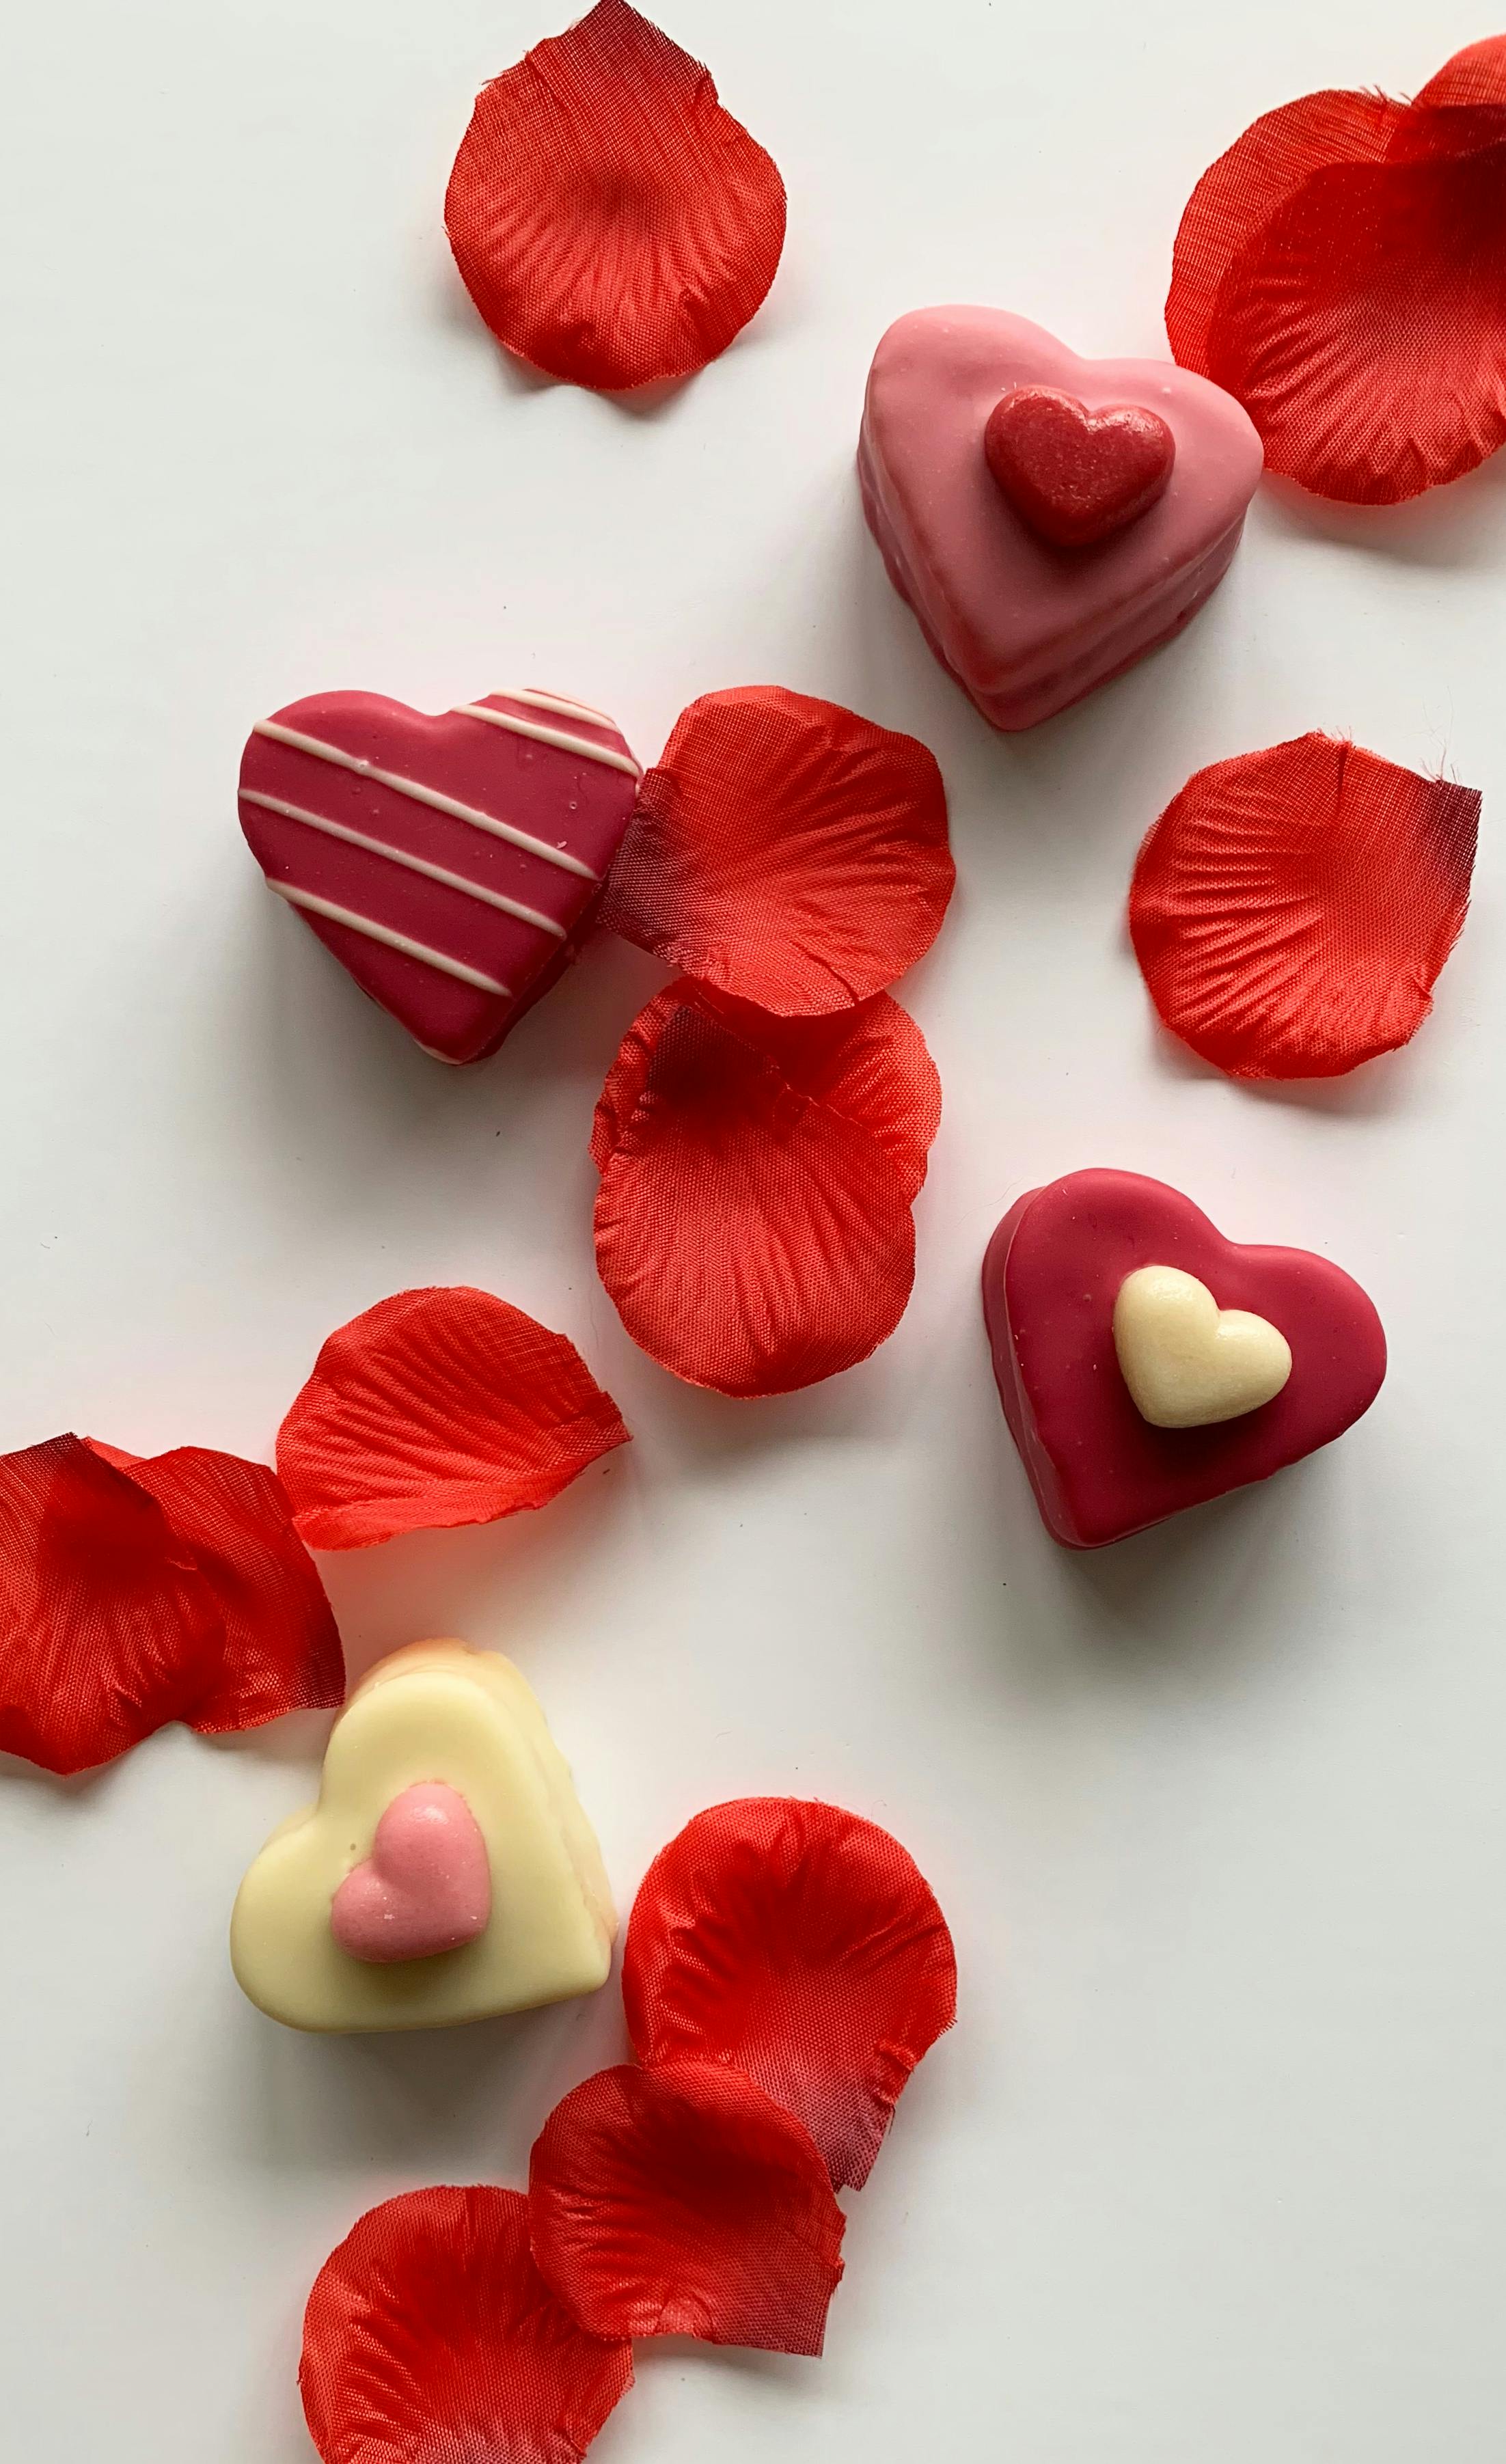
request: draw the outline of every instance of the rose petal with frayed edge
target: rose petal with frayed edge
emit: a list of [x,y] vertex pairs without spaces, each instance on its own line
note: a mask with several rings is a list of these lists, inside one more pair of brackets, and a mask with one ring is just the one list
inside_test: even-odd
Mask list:
[[681,979],[646,1006],[628,1032],[598,1101],[590,1149],[599,1170],[604,1171],[643,1092],[653,1052],[666,1025],[683,1006],[698,1008],[776,1061],[791,1086],[863,1128],[891,1158],[909,1200],[919,1195],[941,1115],[940,1076],[915,1020],[885,994],[828,1018],[785,1020]]
[[1332,499],[1367,504],[1395,503],[1464,474],[1506,441],[1506,263],[1497,241],[1506,212],[1506,45],[1494,41],[1456,55],[1410,107],[1342,91],[1314,95],[1258,121],[1198,184],[1178,233],[1166,323],[1176,358],[1221,384],[1243,403],[1262,437],[1268,467]]
[[600,917],[606,926],[708,985],[787,1017],[840,1011],[886,988],[930,949],[955,885],[944,788],[935,758],[919,739],[885,729],[837,705],[778,688],[753,687],[706,694],[682,711],[660,761],[642,781],[636,809],[610,875]]
[[[791,1026],[764,1035],[745,1004],[737,1015],[679,985],[649,1006],[630,1032],[599,1103],[593,1147],[603,1170],[595,1209],[596,1257],[603,1282],[633,1340],[677,1376],[743,1397],[796,1390],[866,1359],[900,1320],[914,1279],[914,1227],[908,1200],[933,1102],[913,1045],[896,1033],[880,1065],[884,1027],[863,1021],[852,1045],[850,1071],[832,1070],[833,1043],[824,1034],[810,1040],[810,1070],[828,1078],[819,1098],[795,1082]],[[856,1111],[893,1112],[896,1126],[877,1138],[862,1119],[838,1109],[845,1089]]]
[[309,2431],[324,2464],[431,2464],[484,2457],[488,2464],[576,2464],[633,2380],[631,2348],[587,2335],[549,2292],[529,2253],[528,2201],[515,2190],[476,2187],[430,2189],[391,2199],[366,2212],[320,2271],[305,2311],[299,2383]]
[[789,1798],[750,1798],[716,1806],[696,1816],[651,1865],[631,1913],[623,1965],[624,2006],[633,2047],[646,2064],[704,2060],[735,2064],[805,2123],[821,2150],[834,2186],[860,2187],[867,2178],[910,2073],[955,2018],[956,1967],[951,1937],[933,1894],[907,1852],[878,1826],[829,1805]]
[[334,1617],[313,1560],[294,1529],[289,1504],[277,1477],[268,1466],[207,1448],[182,1447],[149,1459],[123,1458],[90,1441],[160,1503],[175,1536],[188,1544],[223,1620],[224,1647],[217,1681],[193,1709],[190,1725],[201,1733],[223,1733],[264,1724],[294,1709],[337,1706],[344,1695],[343,1657]]
[[1150,830],[1137,860],[1128,905],[1131,938],[1152,1000],[1166,1026],[1208,1061],[1237,1078],[1333,1077],[1408,1042],[1431,1007],[1431,990],[1466,917],[1481,799],[1476,791],[1409,772],[1356,746],[1315,733],[1195,773]]
[[1417,95],[1416,104],[1426,107],[1463,108],[1506,106],[1506,35],[1484,38],[1455,54]]
[[425,1287],[390,1296],[328,1336],[277,1437],[277,1465],[301,1538],[311,1547],[337,1550],[367,1546],[413,1529],[484,1523],[549,1502],[590,1463],[630,1438],[613,1402],[590,1376],[574,1345],[511,1305],[471,1287]]
[[1181,365],[1211,379],[1210,335],[1221,289],[1234,260],[1258,238],[1267,222],[1319,170],[1341,161],[1374,165],[1384,161],[1406,107],[1376,95],[1323,89],[1263,115],[1203,174],[1184,212],[1174,245],[1172,280],[1164,313],[1173,356]]
[[444,209],[458,271],[485,323],[507,348],[552,376],[598,389],[622,389],[694,373],[722,352],[762,303],[777,272],[786,228],[786,190],[770,157],[720,104],[710,74],[623,0],[604,0],[565,34],[547,39],[482,90],[452,172]]
[[220,1619],[188,1546],[175,1540],[162,1508],[148,1493],[69,1434],[0,1459],[0,1748],[57,1773],[72,1773],[109,1761],[170,1721],[186,1720],[218,1680],[222,1646]]
[[333,1705],[344,1693],[339,1636],[315,1569],[295,1537],[274,1475],[264,1467],[205,1449],[183,1449],[144,1463],[112,1448],[66,1436],[0,1459],[0,1747],[61,1774],[104,1764],[173,1720],[210,1733],[256,1726],[294,1708]]
[[844,2227],[819,2152],[801,2123],[739,2071],[715,2064],[689,2061],[645,2071],[628,2065],[596,2074],[556,2105],[533,2147],[529,2192],[535,2257],[556,2295],[593,2334],[639,2337],[685,2333],[709,2342],[801,2354],[819,2354],[830,2299],[842,2272],[840,2248]]

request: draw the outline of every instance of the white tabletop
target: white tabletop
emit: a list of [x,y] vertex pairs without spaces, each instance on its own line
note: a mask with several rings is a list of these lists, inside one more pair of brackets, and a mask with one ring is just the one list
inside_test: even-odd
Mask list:
[[[754,1790],[829,1795],[894,1828],[934,1881],[958,1936],[962,2019],[919,2076],[853,2222],[824,2363],[651,2347],[593,2464],[832,2464],[985,2453],[1031,2464],[1484,2464],[1500,2451],[1506,2201],[1501,1417],[1505,459],[1441,495],[1377,517],[1264,490],[1232,576],[1183,642],[1034,736],[994,737],[928,658],[862,527],[851,463],[868,355],[894,315],[942,298],[1008,305],[1087,352],[1156,354],[1174,227],[1197,174],[1257,112],[1323,83],[1412,90],[1484,25],[1477,0],[1136,0],[1022,10],[1000,0],[665,0],[660,13],[782,165],[792,202],[786,257],[766,309],[721,363],[648,413],[535,381],[501,361],[451,270],[439,202],[476,87],[563,20],[540,0],[76,0],[25,12],[0,89],[0,172],[22,246],[6,277],[5,824],[3,1445],[75,1427],[144,1451],[191,1440],[261,1456],[326,1331],[407,1284],[476,1281],[572,1334],[637,1436],[542,1514],[324,1561],[353,1666],[428,1631],[506,1647],[542,1693],[626,1903],[650,1855],[700,1804]],[[485,1067],[449,1074],[407,1043],[263,889],[235,827],[234,765],[253,717],[320,687],[365,686],[432,709],[509,681],[547,684],[615,712],[646,759],[698,692],[761,680],[829,695],[926,738],[945,771],[962,887],[940,944],[905,987],[946,1086],[909,1315],[873,1364],[803,1397],[747,1406],[681,1388],[630,1346],[592,1270],[588,1116],[619,1035],[663,972],[622,945],[599,945]],[[269,1827],[311,1792],[324,1723],[309,1716],[217,1748],[171,1729],[88,1783],[0,1777],[0,2361],[8,2452],[31,2464],[308,2464],[294,2376],[307,2284],[360,2210],[404,2185],[514,2180],[552,2099],[621,2047],[617,1998],[436,2037],[321,2042],[282,2034],[239,1997],[224,1951],[234,1884]],[[1381,1403],[1336,1449],[1275,1483],[1088,1560],[1046,1539],[997,1410],[975,1290],[985,1239],[1012,1196],[1086,1164],[1138,1168],[1182,1186],[1232,1235],[1330,1251],[1378,1300],[1393,1351]],[[1133,849],[1193,767],[1317,726],[1487,791],[1475,910],[1413,1048],[1340,1083],[1239,1089],[1158,1036],[1120,924]]]

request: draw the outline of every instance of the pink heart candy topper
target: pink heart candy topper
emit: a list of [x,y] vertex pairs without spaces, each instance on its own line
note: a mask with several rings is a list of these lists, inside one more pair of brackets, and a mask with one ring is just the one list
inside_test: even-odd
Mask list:
[[480,1828],[462,1796],[443,1783],[422,1783],[409,1787],[388,1804],[378,1822],[369,1857],[350,1871],[334,1895],[330,1925],[338,1946],[350,1956],[375,1965],[430,1957],[463,1946],[484,1933],[491,1915],[492,1892],[489,1856]]
[[992,475],[1015,510],[1036,533],[1058,546],[1082,547],[1109,537],[1145,514],[1169,484],[1176,450],[1172,429],[1157,413],[1135,405],[1113,405],[1092,411],[1078,398],[1050,385],[1023,385],[1009,389],[993,407],[985,431],[985,451]]

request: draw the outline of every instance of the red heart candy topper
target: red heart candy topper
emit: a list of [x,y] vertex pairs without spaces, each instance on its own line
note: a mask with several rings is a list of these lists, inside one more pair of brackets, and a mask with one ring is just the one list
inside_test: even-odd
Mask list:
[[1113,405],[1092,411],[1076,397],[1046,385],[1018,385],[1003,395],[991,413],[985,433],[985,451],[992,475],[1016,511],[1038,534],[1055,545],[1079,549],[1110,537],[1147,512],[1169,485],[1177,449],[1171,429],[1156,412],[1132,405]]

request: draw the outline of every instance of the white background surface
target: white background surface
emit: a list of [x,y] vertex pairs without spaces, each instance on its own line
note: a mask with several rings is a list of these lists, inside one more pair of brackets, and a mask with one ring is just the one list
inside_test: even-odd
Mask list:
[[[983,2453],[1037,2464],[1495,2464],[1505,2408],[1500,1562],[1505,465],[1389,516],[1327,509],[1268,485],[1230,579],[1182,643],[1034,736],[996,738],[930,661],[862,529],[851,464],[867,358],[894,315],[946,297],[1024,311],[1083,351],[1164,353],[1160,316],[1177,217],[1198,173],[1257,112],[1325,82],[1414,90],[1483,21],[1478,0],[1139,0],[1020,10],[975,0],[664,0],[660,13],[782,165],[792,200],[786,257],[766,310],[720,363],[650,413],[535,382],[502,363],[450,270],[440,198],[476,88],[564,18],[542,0],[72,0],[13,29],[0,159],[15,249],[6,278],[5,822],[2,1445],[78,1427],[144,1451],[191,1440],[262,1455],[326,1331],[409,1283],[475,1280],[571,1332],[638,1439],[538,1517],[324,1561],[353,1667],[425,1631],[456,1631],[517,1655],[572,1760],[625,1905],[650,1855],[700,1804],[749,1790],[824,1793],[889,1823],[932,1877],[959,1940],[963,2021],[919,2076],[853,2222],[823,2364],[651,2347],[595,2464],[840,2464]],[[873,1364],[804,1397],[741,1406],[678,1387],[629,1345],[592,1272],[587,1121],[617,1038],[661,971],[602,944],[483,1068],[450,1075],[409,1045],[262,888],[235,828],[235,763],[251,719],[318,687],[366,686],[432,708],[510,681],[548,683],[614,711],[646,759],[698,691],[770,680],[831,695],[927,739],[946,773],[962,887],[939,948],[906,986],[946,1086],[909,1316]],[[6,2452],[30,2464],[307,2464],[294,2374],[305,2288],[360,2210],[401,2186],[520,2174],[552,2098],[619,2048],[617,1998],[442,2037],[321,2043],[281,2033],[238,1997],[223,1948],[234,1884],[269,1827],[311,1792],[324,1723],[309,1717],[217,1749],[173,1729],[85,1784],[0,1773],[0,2334]],[[1342,1444],[1280,1481],[1088,1560],[1045,1538],[997,1412],[974,1288],[986,1233],[1022,1188],[1088,1163],[1138,1168],[1184,1186],[1231,1235],[1331,1250],[1378,1300],[1394,1360],[1379,1407]],[[1119,923],[1133,848],[1193,766],[1316,725],[1487,791],[1474,913],[1413,1049],[1330,1088],[1239,1091],[1158,1038]]]

